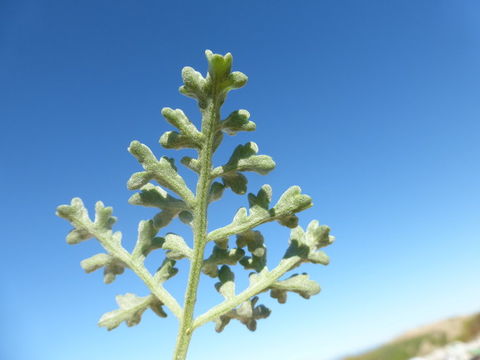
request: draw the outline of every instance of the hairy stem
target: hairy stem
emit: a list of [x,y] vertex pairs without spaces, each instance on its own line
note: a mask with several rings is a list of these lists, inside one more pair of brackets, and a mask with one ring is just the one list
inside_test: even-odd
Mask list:
[[206,141],[200,152],[199,156],[200,172],[197,184],[193,225],[194,238],[193,257],[191,261],[190,269],[183,311],[183,315],[181,318],[173,360],[184,360],[186,357],[193,330],[193,316],[199,282],[204,256],[204,251],[207,241],[207,215],[209,190],[212,182],[210,176],[215,135],[216,131],[216,125],[220,118],[219,111],[219,107],[216,102],[212,100],[204,110],[202,122],[202,132],[205,136]]

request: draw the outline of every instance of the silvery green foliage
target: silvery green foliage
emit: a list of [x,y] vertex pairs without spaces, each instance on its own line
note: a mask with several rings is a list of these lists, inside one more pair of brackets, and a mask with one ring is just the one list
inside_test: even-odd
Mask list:
[[[144,169],[132,175],[127,183],[128,189],[140,191],[131,196],[128,203],[158,209],[152,218],[139,222],[137,240],[132,252],[123,248],[121,233],[111,230],[117,219],[112,216],[112,208],[97,202],[93,221],[80,199],[74,198],[70,205],[58,206],[57,215],[69,221],[74,228],[67,236],[67,242],[72,245],[95,237],[103,247],[105,251],[82,261],[80,266],[88,273],[104,268],[104,283],[110,283],[127,268],[135,272],[148,288],[149,294],[141,297],[131,293],[117,296],[118,309],[106,313],[99,319],[99,325],[109,330],[116,328],[124,321],[129,327],[138,324],[143,313],[149,308],[160,317],[166,317],[165,307],[179,319],[180,327],[174,359],[185,359],[191,334],[196,328],[207,322],[215,321],[216,331],[221,332],[231,320],[238,320],[253,332],[256,328],[258,320],[268,317],[272,311],[258,303],[260,293],[267,292],[281,304],[286,302],[288,293],[295,293],[307,299],[321,291],[319,285],[306,274],[293,274],[283,279],[285,274],[306,262],[326,265],[329,261],[328,256],[320,249],[332,243],[334,239],[329,234],[329,228],[312,220],[305,231],[298,224],[297,213],[312,206],[312,200],[297,186],[290,187],[272,205],[272,188],[265,184],[255,193],[248,194],[248,208],[242,207],[234,215],[230,223],[207,233],[207,207],[211,202],[219,200],[227,188],[240,195],[247,192],[248,180],[244,173],[249,172],[265,175],[274,169],[275,163],[270,156],[259,154],[259,147],[253,141],[237,146],[226,163],[214,168],[211,157],[223,140],[223,134],[234,135],[241,131],[254,131],[257,125],[250,120],[250,113],[243,109],[235,111],[221,120],[220,109],[229,91],[245,86],[247,78],[243,73],[231,71],[232,57],[229,53],[224,56],[207,51],[208,71],[206,77],[188,66],[182,70],[183,84],[179,92],[197,100],[202,116],[200,131],[181,109],[164,108],[161,115],[178,130],[165,132],[158,141],[166,149],[195,149],[198,154],[198,158],[184,157],[179,162],[199,175],[195,193],[190,189],[180,174],[173,158],[164,156],[157,158],[148,146],[137,141],[131,143],[128,149]],[[267,266],[267,248],[264,237],[256,227],[273,220],[291,229],[291,236],[283,259],[271,271]],[[215,287],[225,300],[197,318],[192,318],[201,272],[218,280]],[[180,306],[176,299],[165,289],[164,283],[179,271],[175,267],[175,261],[187,261],[191,262],[184,307]],[[192,229],[193,241],[163,230],[176,217]],[[155,249],[164,250],[165,260],[152,275],[144,265],[145,258]],[[249,271],[249,286],[237,294],[232,266]],[[210,241],[214,244],[211,254],[205,255],[205,247]],[[235,247],[230,245],[234,235]]]

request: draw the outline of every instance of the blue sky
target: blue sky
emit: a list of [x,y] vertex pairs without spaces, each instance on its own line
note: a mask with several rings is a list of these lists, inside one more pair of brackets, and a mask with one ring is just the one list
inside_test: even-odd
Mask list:
[[[480,198],[479,140],[480,126],[480,4],[475,1],[201,1],[42,1],[4,0],[0,2],[0,146],[3,256],[0,265],[1,294],[0,358],[14,360],[169,359],[178,327],[172,315],[162,320],[147,312],[140,326],[107,332],[95,325],[100,315],[115,308],[114,295],[129,292],[146,295],[146,288],[129,272],[107,287],[97,273],[85,275],[78,263],[101,249],[93,240],[73,247],[63,241],[70,225],[54,216],[55,207],[79,195],[91,210],[98,199],[113,207],[127,248],[133,247],[138,220],[151,218],[153,211],[128,205],[127,178],[141,167],[125,149],[133,138],[148,144],[156,154],[180,157],[186,153],[163,150],[157,143],[160,134],[173,129],[159,116],[161,107],[181,108],[198,124],[199,116],[194,102],[178,94],[181,67],[188,65],[206,73],[205,49],[234,55],[234,68],[249,75],[248,86],[229,95],[223,114],[240,108],[249,109],[258,131],[227,138],[216,161],[219,165],[237,144],[253,141],[279,165],[269,176],[250,175],[249,190],[256,191],[264,183],[272,184],[275,198],[295,183],[314,199],[315,206],[301,214],[302,227],[314,218],[330,226],[338,241],[327,250],[332,262],[328,267],[307,266],[303,269],[322,285],[322,293],[306,301],[292,294],[285,305],[277,305],[264,293],[262,301],[273,310],[269,319],[260,321],[254,334],[236,322],[217,335],[210,323],[195,333],[190,350],[191,359],[242,359],[253,354],[256,359],[324,360],[372,346],[417,325],[445,317],[479,310]],[[222,203],[211,205],[210,229],[227,224],[238,207],[246,205],[246,198],[228,193]],[[288,230],[276,225],[262,227],[273,268],[287,246]],[[208,278],[200,286],[198,315],[221,300]],[[181,301],[186,268],[180,263],[180,274],[166,286]],[[188,230],[176,223],[171,228],[188,238]],[[152,268],[162,259],[160,251],[147,263]],[[239,288],[245,285],[246,272],[238,272]],[[185,169],[181,170],[191,185],[195,179]]]

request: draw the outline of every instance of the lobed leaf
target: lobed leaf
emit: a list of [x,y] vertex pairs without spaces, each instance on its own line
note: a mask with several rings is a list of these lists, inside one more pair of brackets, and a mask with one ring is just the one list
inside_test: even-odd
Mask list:
[[175,131],[167,131],[160,137],[159,142],[162,146],[168,149],[173,149],[194,148],[199,148],[199,146],[189,137],[179,133]]
[[206,104],[205,104],[209,91],[208,89],[209,85],[206,80],[200,73],[196,71],[192,68],[187,66],[182,69],[182,77],[184,84],[179,89],[180,93],[184,95],[198,100],[200,108],[204,108]]
[[184,157],[180,160],[183,165],[197,173],[201,172],[200,171],[200,164],[198,160],[199,159],[194,159],[190,157]]
[[127,266],[119,259],[109,254],[99,253],[89,258],[82,260],[80,264],[86,273],[90,273],[104,267],[104,283],[109,284],[115,280],[116,276],[122,274]]
[[[68,244],[75,244],[88,239],[96,237],[93,233],[98,233],[105,234],[113,238],[111,229],[117,219],[112,214],[112,207],[105,207],[101,201],[97,202],[95,206],[95,219],[93,222],[90,220],[88,212],[80,198],[73,198],[70,205],[62,205],[58,207],[56,212],[57,216],[67,219],[75,228],[68,234],[66,239]],[[119,232],[116,237],[121,236]]]
[[256,124],[249,120],[250,114],[247,110],[238,110],[233,112],[225,119],[220,123],[220,129],[230,135],[236,135],[240,131],[254,131],[256,128]]
[[141,188],[141,192],[132,195],[129,200],[129,204],[160,208],[162,211],[156,214],[153,219],[153,226],[158,230],[168,225],[174,218],[178,216],[182,222],[188,224],[192,221],[193,217],[186,203],[179,199],[172,197],[163,189],[161,187],[150,184],[146,184]]
[[223,295],[227,299],[232,299],[235,295],[235,287],[234,278],[235,278],[234,274],[227,265],[223,265],[218,272],[218,276],[219,280],[215,285],[215,287],[219,293]]
[[152,251],[161,247],[164,241],[164,239],[160,237],[156,237],[159,228],[155,226],[154,221],[152,220],[141,220],[138,226],[138,232],[137,241],[132,254],[133,259],[143,262],[146,256]]
[[298,186],[294,186],[288,189],[281,197],[277,203],[273,208],[269,208],[272,193],[270,185],[265,185],[259,191],[257,195],[249,194],[250,210],[248,214],[246,209],[242,208],[237,211],[231,224],[213,231],[208,234],[208,240],[223,243],[229,236],[250,230],[264,223],[272,221],[277,221],[283,225],[291,227],[295,227],[298,220],[294,214],[312,206],[311,198],[307,195],[301,194],[301,190]]
[[173,159],[163,157],[159,160],[157,160],[149,148],[145,145],[137,141],[133,141],[130,145],[128,151],[137,158],[145,170],[144,172],[133,174],[127,184],[128,188],[132,190],[139,189],[152,179],[154,179],[162,186],[173,191],[182,197],[183,200],[190,204],[193,203],[194,195],[187,186],[184,180],[177,172]]
[[231,176],[241,171],[250,171],[265,175],[275,168],[275,163],[270,156],[264,155],[256,155],[258,152],[258,146],[254,142],[250,142],[243,145],[240,145],[236,147],[229,160],[225,165],[216,168],[212,171],[211,178],[220,177]]
[[88,212],[84,206],[83,201],[79,198],[73,198],[70,205],[62,205],[58,206],[56,212],[57,216],[64,218],[70,221],[73,219],[83,219],[88,218]]
[[253,297],[253,298],[245,302],[235,309],[230,310],[229,312],[217,318],[215,330],[220,333],[232,319],[237,319],[243,324],[251,331],[255,331],[257,326],[257,320],[267,318],[272,311],[263,305],[255,305],[258,301],[258,297]]
[[319,264],[328,265],[329,261],[329,257],[323,251],[317,250],[323,247],[330,245],[334,241],[334,237],[329,235],[330,229],[328,226],[323,225],[319,225],[318,221],[313,221],[308,225],[306,234],[300,226],[292,229],[290,236],[290,244],[284,256],[284,259],[294,256],[300,257],[302,262],[309,262]]
[[[73,198],[70,205],[62,205],[57,208],[57,215],[67,219],[75,228],[68,233],[66,240],[70,244],[76,244],[82,241],[92,238],[97,238],[107,250],[112,248],[124,250],[121,246],[121,232],[112,233],[112,227],[117,220],[112,214],[112,207],[105,207],[101,201],[97,202],[95,206],[95,220],[92,222],[89,217],[88,212],[80,198]],[[119,258],[111,254],[98,254],[81,261],[81,267],[88,273],[92,272],[104,266],[104,282],[108,284],[114,281],[116,276],[123,273],[127,265]]]
[[272,196],[272,189],[270,185],[264,184],[260,189],[256,196],[252,193],[248,194],[248,199],[249,203],[250,213],[253,216],[270,216],[270,212],[269,209]]
[[294,292],[306,299],[309,299],[310,297],[319,293],[321,289],[317,282],[310,280],[308,274],[294,274],[289,278],[282,281],[278,281],[274,283],[270,286],[271,291],[270,292],[271,297],[277,299],[279,303],[284,304],[287,299],[287,292]]
[[171,259],[166,258],[155,274],[154,277],[155,281],[159,284],[162,284],[169,279],[174,276],[178,273],[178,269],[174,267],[176,263],[176,261]]
[[236,243],[238,248],[242,248],[246,246],[248,250],[252,256],[245,256],[239,261],[241,265],[243,265],[245,269],[253,269],[258,272],[261,272],[266,266],[266,260],[267,250],[264,244],[264,238],[259,231],[248,230],[248,231],[242,233],[237,235]]
[[231,265],[235,265],[246,253],[240,248],[229,249],[227,248],[223,248],[217,245],[215,245],[212,250],[212,254],[208,258],[204,260],[202,270],[205,274],[211,277],[218,277],[218,265],[222,265],[224,264]]
[[193,220],[193,214],[189,211],[182,211],[178,214],[179,220],[186,224],[191,225],[191,224]]
[[147,184],[140,188],[141,192],[133,194],[128,201],[131,205],[139,205],[149,207],[154,207],[165,210],[172,210],[179,211],[188,209],[188,207],[184,201],[176,198],[169,195],[165,190],[158,186],[154,186],[153,184]]
[[196,143],[200,145],[204,138],[204,136],[188,118],[181,109],[173,109],[166,107],[161,110],[161,112],[168,122],[173,125],[177,127],[181,132],[181,133],[190,138]]
[[116,301],[119,306],[119,309],[104,314],[100,319],[98,323],[99,326],[104,327],[109,331],[116,328],[123,322],[130,327],[138,324],[141,320],[142,315],[146,309],[151,308],[155,313],[161,317],[166,317],[167,315],[162,308],[162,303],[156,299],[152,294],[145,297],[139,297],[131,293],[126,293],[128,294],[116,296]]
[[277,203],[273,209],[273,213],[277,215],[276,217],[280,224],[288,227],[293,228],[298,225],[298,218],[293,214],[300,212],[309,208],[313,205],[312,200],[309,196],[301,193],[301,188],[298,186],[292,186],[286,191],[282,195]]
[[193,250],[187,245],[182,237],[172,233],[170,233],[165,236],[165,240],[162,246],[163,249],[167,250],[167,256],[169,259],[178,260],[185,258],[193,259]]
[[210,188],[209,195],[209,203],[219,200],[222,196],[224,192],[226,186],[218,182],[213,182]]
[[68,244],[77,244],[83,241],[93,238],[94,236],[85,229],[72,229],[67,235],[66,240]]
[[173,131],[165,132],[160,139],[160,144],[166,148],[170,148],[177,149],[186,148],[201,149],[204,141],[204,136],[187,117],[181,109],[174,110],[167,107],[162,109],[162,115],[166,118],[168,122],[177,127],[180,131],[180,133]]
[[247,185],[248,181],[246,177],[242,174],[238,172],[232,172],[234,173],[229,173],[222,176],[223,183],[224,187],[229,187],[235,193],[241,195],[245,194],[247,190]]

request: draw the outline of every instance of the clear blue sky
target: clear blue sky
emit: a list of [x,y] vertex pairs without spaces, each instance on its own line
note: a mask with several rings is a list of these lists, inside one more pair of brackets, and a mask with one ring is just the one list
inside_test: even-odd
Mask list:
[[[181,67],[189,65],[205,73],[204,49],[234,54],[234,68],[249,75],[249,85],[229,96],[224,113],[240,108],[249,109],[258,131],[227,138],[222,149],[227,157],[235,145],[252,140],[277,161],[277,169],[268,176],[249,175],[252,192],[264,183],[272,184],[275,197],[295,183],[314,198],[315,206],[301,215],[302,226],[316,218],[331,226],[338,242],[327,249],[332,261],[328,267],[307,266],[303,269],[321,284],[323,292],[307,301],[292,294],[285,306],[274,303],[265,293],[262,299],[273,311],[269,319],[261,321],[255,334],[235,322],[218,336],[210,323],[195,334],[190,351],[191,359],[243,359],[255,352],[254,359],[322,360],[377,344],[411,327],[444,317],[480,309],[479,263],[480,249],[480,5],[478,1],[176,1],[42,1],[4,0],[0,2],[0,168],[2,236],[0,359],[17,360],[169,359],[178,327],[173,316],[163,320],[147,312],[141,325],[132,328],[121,327],[109,333],[95,325],[100,315],[115,308],[114,295],[129,292],[146,295],[146,288],[129,272],[107,287],[98,273],[84,275],[78,262],[100,251],[94,240],[73,247],[64,243],[69,224],[54,216],[55,207],[79,195],[91,209],[98,199],[114,207],[128,249],[133,246],[138,221],[152,216],[154,211],[128,205],[127,178],[141,167],[125,149],[134,138],[151,146],[157,155],[182,156],[157,146],[158,136],[171,129],[158,112],[164,106],[183,108],[194,121],[199,119],[194,101],[178,94]],[[227,194],[223,203],[212,206],[210,228],[227,223],[237,208],[246,204],[246,198]],[[287,246],[288,230],[278,226],[264,226],[272,268]],[[200,286],[199,314],[221,300],[207,278]],[[179,298],[187,271],[182,263],[181,274],[166,286]],[[151,268],[162,259],[160,252],[149,261]],[[188,236],[187,231],[176,223],[173,228]],[[190,184],[194,178],[182,169]]]

